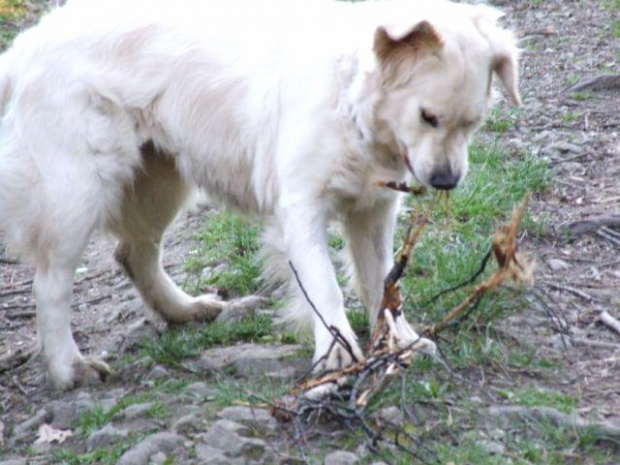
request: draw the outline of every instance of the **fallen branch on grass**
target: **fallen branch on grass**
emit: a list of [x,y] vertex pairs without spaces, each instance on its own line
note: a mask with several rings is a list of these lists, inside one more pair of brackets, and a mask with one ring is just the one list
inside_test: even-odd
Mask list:
[[[367,437],[366,446],[372,451],[377,451],[380,443],[387,440],[382,430],[366,416],[366,406],[383,390],[386,385],[400,377],[401,388],[401,409],[407,413],[405,387],[409,376],[406,372],[417,355],[435,345],[426,339],[419,338],[405,345],[399,338],[403,331],[397,331],[397,325],[404,323],[403,304],[399,289],[399,283],[411,258],[413,250],[436,204],[432,201],[426,211],[421,216],[416,212],[412,213],[408,232],[392,268],[384,282],[384,293],[376,324],[369,344],[368,357],[342,370],[330,372],[308,379],[303,379],[286,395],[271,405],[271,414],[280,421],[293,422],[302,435],[304,422],[325,414],[350,429],[362,430]],[[532,266],[517,253],[517,233],[527,202],[526,198],[519,207],[515,209],[509,222],[499,228],[493,237],[492,252],[485,257],[476,277],[482,274],[491,255],[499,267],[488,279],[476,286],[470,294],[438,323],[425,329],[424,334],[433,337],[459,319],[487,293],[510,281],[517,283],[530,282]],[[342,345],[356,361],[351,349],[336,327],[329,327],[307,293],[295,269],[291,263],[294,275],[307,301],[334,338],[330,350],[337,344]],[[416,448],[406,447],[396,441],[387,441],[407,452],[418,461],[425,461],[429,453],[419,439],[399,430],[395,436],[407,437],[407,442]],[[419,193],[415,189],[393,183],[382,183],[386,187],[405,192]],[[471,283],[474,279],[467,281],[464,285]]]
[[615,228],[620,227],[620,215],[602,215],[578,221],[568,224],[566,228],[570,237],[574,238],[580,235],[592,232],[604,227],[609,228]]
[[567,88],[564,92],[575,92],[590,91],[611,90],[620,89],[620,75],[611,75],[605,74],[583,80]]

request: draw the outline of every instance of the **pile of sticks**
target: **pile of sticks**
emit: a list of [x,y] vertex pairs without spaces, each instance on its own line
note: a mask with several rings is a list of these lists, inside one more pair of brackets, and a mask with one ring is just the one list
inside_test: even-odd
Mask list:
[[[373,427],[371,421],[365,416],[365,409],[387,384],[398,380],[399,375],[402,383],[406,382],[405,372],[417,355],[429,348],[419,342],[426,340],[421,338],[404,347],[399,343],[395,323],[402,314],[403,301],[400,294],[399,283],[411,259],[414,248],[436,205],[436,197],[421,215],[416,211],[411,214],[408,231],[394,264],[384,283],[384,293],[377,322],[369,344],[367,358],[341,370],[325,373],[318,376],[302,378],[290,392],[271,406],[273,416],[284,422],[305,420],[326,413],[346,426],[364,431],[369,439],[368,444],[371,450],[381,439],[381,432]],[[509,222],[498,228],[493,237],[491,250],[484,259],[480,271],[464,284],[469,284],[482,273],[492,256],[498,267],[487,279],[474,287],[463,301],[455,307],[440,321],[423,329],[423,336],[434,338],[443,330],[467,315],[467,311],[486,294],[496,289],[508,281],[516,283],[530,283],[532,275],[532,266],[517,252],[517,237],[519,226],[527,204],[527,197],[513,212]],[[423,189],[409,187],[403,184],[385,183],[385,187],[417,195],[424,193]],[[330,327],[335,343],[345,339],[336,328]],[[298,279],[299,284],[309,303],[318,314],[317,310]],[[462,286],[458,286],[444,292],[448,292]]]

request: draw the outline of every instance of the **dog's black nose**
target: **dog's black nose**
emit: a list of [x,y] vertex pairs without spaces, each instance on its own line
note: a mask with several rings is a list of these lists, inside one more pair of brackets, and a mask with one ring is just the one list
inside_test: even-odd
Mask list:
[[456,187],[459,181],[460,177],[455,175],[450,172],[439,172],[432,175],[430,182],[433,188],[440,190],[450,190]]

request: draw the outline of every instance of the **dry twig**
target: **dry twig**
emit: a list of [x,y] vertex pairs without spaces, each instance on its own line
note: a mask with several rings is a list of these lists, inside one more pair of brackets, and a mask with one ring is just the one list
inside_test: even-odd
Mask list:
[[486,280],[474,288],[471,294],[466,298],[439,322],[425,329],[424,334],[432,337],[445,328],[454,320],[462,316],[472,304],[478,301],[486,293],[497,288],[508,280],[518,283],[531,283],[533,267],[517,254],[517,235],[520,223],[527,204],[527,198],[525,198],[520,206],[513,211],[511,221],[498,229],[493,238],[492,249],[494,257],[498,265],[498,269]]
[[620,321],[612,316],[606,311],[604,311],[599,315],[599,320],[610,328],[618,334],[620,334]]

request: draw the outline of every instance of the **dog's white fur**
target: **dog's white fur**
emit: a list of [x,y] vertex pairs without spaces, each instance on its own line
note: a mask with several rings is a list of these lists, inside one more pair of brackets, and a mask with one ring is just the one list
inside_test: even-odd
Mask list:
[[[467,172],[467,142],[491,103],[491,74],[497,74],[512,100],[518,103],[516,50],[512,36],[495,25],[500,13],[488,7],[454,4],[438,0],[348,3],[313,0],[220,1],[200,0],[72,0],[16,39],[12,48],[0,58],[0,227],[12,248],[36,263],[35,287],[39,338],[54,385],[66,389],[106,372],[105,364],[81,356],[70,330],[70,308],[73,274],[89,237],[96,228],[108,228],[121,239],[116,253],[147,304],[171,322],[216,316],[225,304],[210,296],[189,297],[165,275],[159,259],[161,235],[179,210],[189,186],[198,185],[230,208],[266,220],[266,237],[276,258],[272,268],[280,278],[290,278],[289,259],[327,324],[336,326],[348,340],[358,358],[362,356],[349,323],[326,242],[328,222],[340,220],[352,259],[355,286],[374,323],[382,291],[382,282],[392,262],[394,225],[399,196],[376,186],[377,180],[405,180],[409,172],[426,186],[447,175],[453,185]],[[292,284],[292,320],[311,319],[316,341],[315,359],[331,369],[352,359],[339,344],[329,350],[333,338]],[[418,337],[403,319],[397,325],[403,344]]]

